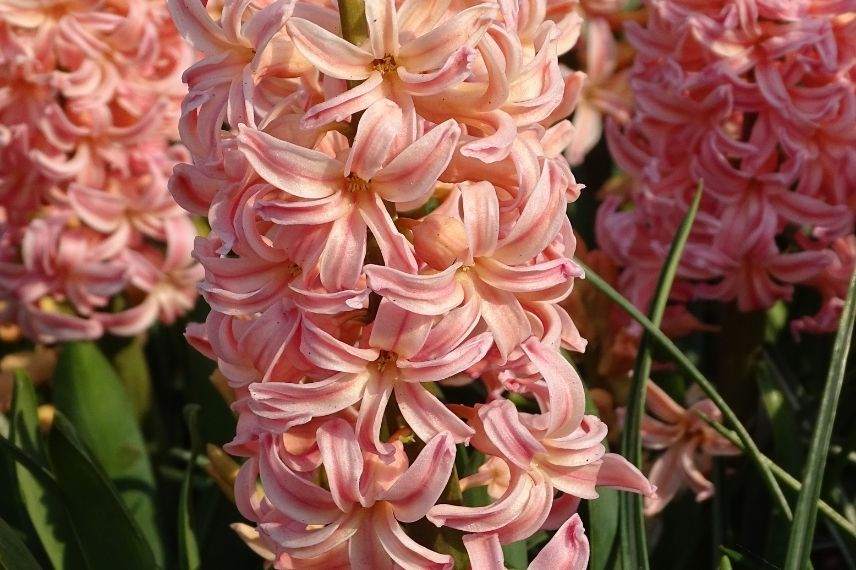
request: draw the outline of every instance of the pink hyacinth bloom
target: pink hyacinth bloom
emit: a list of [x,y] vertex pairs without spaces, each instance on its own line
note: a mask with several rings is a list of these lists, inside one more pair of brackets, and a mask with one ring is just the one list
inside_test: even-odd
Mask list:
[[[245,516],[259,523],[259,531],[281,547],[291,558],[297,560],[314,559],[337,548],[346,548],[351,567],[391,568],[395,565],[405,568],[452,568],[451,556],[437,553],[417,543],[407,536],[399,523],[411,523],[421,519],[442,493],[454,463],[455,449],[451,438],[443,433],[431,439],[410,466],[400,443],[389,444],[394,448],[392,461],[384,462],[361,449],[352,427],[343,420],[330,420],[318,429],[317,439],[329,490],[314,484],[289,468],[278,455],[278,445],[272,437],[265,438],[259,458],[248,461],[242,468],[236,488],[237,500]],[[265,490],[265,497],[260,501],[254,497],[259,475]]]
[[[588,567],[589,551],[589,544],[579,515],[574,514],[559,529],[528,566],[528,570],[548,570],[560,568],[570,570],[584,570]],[[497,534],[468,534],[462,538],[473,570],[504,570],[503,555]]]
[[[575,137],[568,118],[578,101],[583,75],[562,73],[557,57],[575,44],[581,23],[573,2],[532,0],[494,3],[370,0],[365,3],[369,37],[359,46],[343,39],[336,2],[169,1],[182,35],[206,56],[184,75],[189,90],[183,104],[180,131],[193,163],[176,166],[169,188],[180,205],[210,221],[211,234],[195,240],[193,255],[205,271],[200,290],[212,309],[204,323],[189,326],[187,340],[218,364],[238,417],[236,433],[226,450],[246,459],[236,486],[237,507],[254,526],[233,527],[250,547],[276,568],[448,568],[452,558],[416,541],[410,525],[427,520],[484,534],[468,539],[476,567],[493,563],[500,542],[525,539],[541,528],[561,529],[531,567],[584,565],[587,544],[575,511],[581,496],[593,500],[598,483],[650,493],[646,480],[602,448],[603,428],[584,416],[585,393],[581,381],[560,350],[584,351],[586,342],[561,303],[583,272],[572,262],[576,241],[565,210],[581,191],[561,153]],[[437,503],[459,449],[468,454],[472,446],[488,455],[478,474],[462,480],[462,486],[489,485],[496,502],[489,508],[451,512]],[[509,411],[506,390],[532,401],[541,411],[506,426],[489,411]],[[515,437],[530,437],[541,447],[526,463],[507,449]],[[473,409],[454,403],[452,385],[489,395]]]
[[714,492],[714,485],[705,477],[712,467],[712,457],[738,455],[740,450],[709,426],[700,414],[717,421],[721,420],[722,414],[710,400],[700,400],[688,408],[683,408],[668,396],[660,387],[648,381],[646,403],[653,416],[644,416],[642,426],[642,441],[645,448],[663,452],[652,465],[649,475],[652,484],[657,487],[657,494],[645,499],[645,514],[651,516],[661,511],[674,497],[682,487],[690,488],[699,502],[708,499]]
[[[179,72],[193,60],[191,50],[182,42],[164,6],[149,2],[86,2],[47,0],[39,2],[6,2],[0,9],[0,285],[3,320],[17,325],[25,335],[42,342],[98,338],[106,331],[122,335],[137,334],[158,320],[169,324],[192,307],[201,270],[193,264],[189,254],[196,229],[166,190],[171,166],[187,157],[183,147],[174,143],[181,93]],[[127,307],[122,311],[110,312],[113,305]]]
[[[301,121],[304,129],[344,119],[383,98],[393,99],[406,109],[412,109],[412,97],[432,97],[469,77],[474,54],[473,47],[481,38],[497,11],[491,4],[480,4],[459,12],[440,24],[437,20],[444,14],[418,7],[418,0],[411,0],[398,9],[392,0],[368,0],[366,4],[366,18],[369,30],[369,45],[362,47],[356,46],[310,21],[294,17],[286,24],[289,34],[302,55],[327,76],[363,83],[309,109]],[[399,13],[407,14],[407,18],[400,17]],[[421,27],[431,31],[423,33]]]
[[736,303],[741,311],[761,310],[791,297],[795,285],[821,288],[826,301],[820,313],[805,330],[834,330],[834,300],[820,275],[835,273],[836,241],[854,235],[856,135],[852,127],[856,105],[852,60],[854,20],[838,5],[812,1],[764,4],[745,9],[744,3],[731,0],[705,3],[677,0],[647,2],[647,24],[628,23],[625,33],[637,52],[629,80],[636,106],[629,121],[610,121],[606,130],[612,154],[634,182],[623,201],[634,205],[617,210],[613,203],[598,214],[598,242],[624,268],[623,291],[642,308],[654,291],[649,268],[661,265],[695,187],[703,181],[705,195],[678,274],[676,303],[701,298]]

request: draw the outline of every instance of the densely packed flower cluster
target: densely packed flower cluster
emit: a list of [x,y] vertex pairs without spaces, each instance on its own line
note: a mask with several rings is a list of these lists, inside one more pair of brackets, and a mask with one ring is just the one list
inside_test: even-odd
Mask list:
[[635,181],[628,197],[610,197],[600,210],[598,221],[598,244],[624,269],[619,280],[624,293],[640,306],[646,307],[667,251],[699,181],[704,183],[704,199],[683,258],[673,297],[677,303],[699,298],[735,302],[742,311],[768,308],[778,300],[790,298],[795,283],[815,287],[823,299],[817,316],[803,318],[792,325],[794,331],[827,331],[835,328],[856,253],[853,234],[856,203],[856,82],[856,2],[733,0],[700,3],[692,0],[648,0],[648,24],[627,24],[626,34],[637,53],[630,81],[635,104],[634,115],[626,126],[608,125],[607,135],[615,160]]
[[[557,58],[575,44],[581,22],[573,2],[533,0],[481,2],[365,1],[366,34],[350,23],[343,32],[336,2],[230,0],[205,6],[198,0],[169,0],[168,5],[183,36],[205,57],[184,73],[190,91],[183,102],[180,132],[194,162],[177,166],[170,183],[174,196],[187,210],[210,219],[212,233],[196,241],[194,254],[206,271],[201,288],[212,309],[205,323],[188,328],[190,342],[214,360],[234,391],[239,431],[226,450],[246,458],[235,485],[237,506],[256,528],[238,527],[256,550],[269,556],[276,567],[449,568],[453,559],[434,540],[443,533],[461,534],[475,568],[502,568],[500,545],[525,539],[541,528],[560,529],[530,567],[583,568],[588,548],[579,518],[572,516],[580,499],[594,499],[600,484],[651,495],[655,490],[637,469],[601,445],[608,429],[596,416],[585,415],[583,384],[560,350],[582,351],[586,344],[560,303],[582,272],[571,260],[576,245],[565,210],[580,191],[562,154],[574,137],[569,120],[584,77],[560,69]],[[446,490],[457,454],[485,458],[477,473],[461,473],[463,487],[488,486],[489,505],[459,505]],[[482,401],[452,402],[443,393],[462,389]]]
[[166,188],[172,166],[186,156],[174,133],[183,91],[179,73],[192,62],[193,53],[179,36],[163,3],[155,0],[7,0],[0,4],[0,320],[20,327],[27,336],[45,342],[100,337],[105,330],[122,335],[136,334],[158,319],[169,323],[192,306],[201,272],[189,257],[195,233],[190,217],[177,206]]

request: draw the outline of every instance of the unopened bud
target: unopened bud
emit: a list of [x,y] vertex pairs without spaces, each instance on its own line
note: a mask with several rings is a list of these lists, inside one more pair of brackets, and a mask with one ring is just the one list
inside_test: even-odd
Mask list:
[[413,230],[413,242],[417,256],[433,268],[440,271],[444,270],[464,256],[469,246],[466,230],[462,222],[458,218],[442,215],[433,214],[428,216],[417,226]]
[[206,452],[209,462],[205,467],[206,471],[217,484],[225,495],[234,503],[234,484],[241,466],[229,456],[220,448],[209,443],[206,447]]

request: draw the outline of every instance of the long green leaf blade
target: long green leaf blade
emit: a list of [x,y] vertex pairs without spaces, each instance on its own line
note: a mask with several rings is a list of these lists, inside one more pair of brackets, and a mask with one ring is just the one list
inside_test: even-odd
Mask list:
[[54,400],[56,408],[63,413],[74,427],[76,432],[119,490],[120,495],[148,540],[159,564],[164,565],[164,554],[158,529],[154,502],[156,483],[132,402],[116,371],[96,345],[90,342],[72,342],[64,345],[59,358],[54,384]]
[[122,500],[117,490],[102,468],[90,454],[70,423],[61,412],[57,412],[48,439],[48,454],[72,521],[90,568],[114,568],[118,565],[125,569],[146,570],[159,567],[147,540]]
[[188,405],[185,409],[185,416],[191,438],[191,453],[182,483],[179,500],[178,524],[179,542],[179,567],[183,570],[195,570],[201,566],[200,554],[192,520],[192,506],[191,502],[192,486],[192,476],[195,464],[200,448],[197,423],[200,409],[198,405]]
[[[642,336],[634,369],[625,423],[622,432],[622,453],[626,459],[638,467],[642,467],[642,449],[641,426],[645,408],[646,384],[651,371],[652,359],[650,348],[650,334],[646,332]],[[666,308],[675,276],[700,203],[702,192],[702,183],[700,183],[673,241],[659,276],[657,288],[649,308],[649,318],[655,327],[659,328]],[[648,561],[645,523],[641,496],[626,492],[620,494],[621,510],[621,541],[624,560],[629,561],[636,567],[645,569],[649,566]]]
[[[65,569],[82,568],[84,562],[67,514],[54,482],[46,484],[44,475],[37,475],[20,462],[16,462],[15,471],[18,493],[33,527],[51,564],[56,568]],[[37,397],[32,384],[24,372],[18,371],[15,375],[12,407],[10,411],[10,442],[30,457],[33,463],[46,464],[45,451],[39,431],[37,412]]]
[[692,381],[696,383],[722,412],[725,418],[734,428],[748,455],[761,474],[767,487],[778,506],[789,520],[792,519],[792,511],[779,485],[767,464],[763,461],[761,453],[745,427],[734,412],[712,384],[662,331],[657,327],[629,301],[598,275],[581,261],[577,259],[576,263],[585,270],[587,280],[639,323],[659,346],[666,351],[673,361]]
[[41,566],[16,533],[14,529],[7,524],[1,517],[0,520],[0,569],[7,570],[40,570]]
[[831,362],[804,470],[802,487],[797,502],[785,564],[785,570],[798,570],[808,565],[817,514],[817,502],[819,498],[838,403],[843,385],[847,360],[853,335],[854,321],[856,321],[856,271],[851,277],[846,301],[833,347]]

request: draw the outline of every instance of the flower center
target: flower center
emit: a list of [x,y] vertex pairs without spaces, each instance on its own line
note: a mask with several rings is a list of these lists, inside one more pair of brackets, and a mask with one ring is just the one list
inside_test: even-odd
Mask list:
[[378,371],[382,373],[388,365],[395,365],[397,358],[395,354],[391,352],[383,350],[379,355],[375,362],[377,367]]
[[287,271],[292,277],[296,277],[300,275],[302,271],[302,267],[297,264],[292,262],[288,266]]
[[373,69],[379,71],[382,75],[386,75],[395,71],[398,67],[393,56],[387,54],[382,58],[373,60],[371,65]]
[[369,187],[369,182],[358,177],[351,173],[346,180],[347,190],[354,193],[367,191]]

